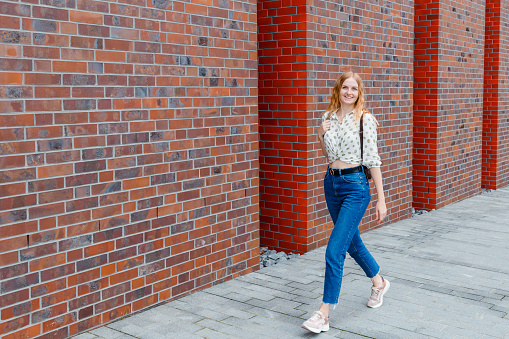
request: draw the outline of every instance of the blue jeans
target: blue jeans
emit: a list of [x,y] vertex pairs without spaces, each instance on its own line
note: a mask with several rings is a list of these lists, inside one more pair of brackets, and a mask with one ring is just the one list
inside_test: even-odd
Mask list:
[[324,191],[327,205],[334,227],[329,239],[326,251],[326,263],[323,302],[334,305],[338,303],[343,273],[344,262],[347,251],[370,279],[378,274],[380,268],[361,240],[358,226],[369,204],[371,196],[368,182],[363,172],[344,174],[333,176],[327,171],[324,181]]

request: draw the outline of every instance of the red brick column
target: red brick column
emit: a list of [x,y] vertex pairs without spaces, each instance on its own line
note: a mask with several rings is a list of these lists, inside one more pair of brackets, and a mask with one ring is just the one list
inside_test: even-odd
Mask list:
[[414,207],[418,209],[435,209],[480,193],[481,175],[482,91],[484,31],[484,6],[482,1],[475,1],[467,4],[454,1],[425,1],[417,0],[416,4],[415,43],[415,75],[413,187],[414,191]]
[[256,3],[252,1],[211,1],[187,2],[160,0],[123,3],[88,0],[52,1],[0,2],[0,332],[5,339],[35,337],[44,333],[53,338],[63,338],[105,323],[129,313],[252,271],[259,268],[258,167]]
[[483,150],[482,173],[482,188],[495,189],[508,185],[509,181],[509,136],[509,103],[507,99],[509,95],[508,79],[509,58],[508,54],[509,34],[503,27],[509,22],[509,2],[497,0],[498,1],[488,0],[486,4],[486,15],[484,61],[484,90],[483,121]]
[[303,252],[307,251],[308,240],[309,214],[313,207],[309,200],[310,193],[308,168],[310,164],[309,137],[313,129],[308,127],[306,60],[306,1],[293,0],[285,4],[280,1],[258,1],[259,63],[259,114],[260,136],[260,218],[261,244],[280,249]]
[[439,0],[423,1],[417,0],[415,6],[414,75],[413,139],[413,207],[422,208],[428,206],[430,197],[436,200],[437,188],[437,176],[436,172],[437,154],[437,142],[432,141],[437,139],[438,83],[439,19]]
[[[262,244],[287,251],[307,251],[326,244],[331,225],[323,195],[323,178],[326,167],[316,135],[319,118],[328,105],[332,88],[340,73],[351,70],[360,73],[366,81],[368,107],[380,122],[380,150],[384,163],[383,167],[389,215],[388,222],[408,217],[411,210],[411,140],[412,76],[413,10],[410,3],[371,5],[357,3],[357,7],[314,1],[311,6],[305,2],[259,1],[258,6],[259,40],[260,134],[260,223]],[[374,205],[372,203],[360,228],[364,230],[374,227]]]

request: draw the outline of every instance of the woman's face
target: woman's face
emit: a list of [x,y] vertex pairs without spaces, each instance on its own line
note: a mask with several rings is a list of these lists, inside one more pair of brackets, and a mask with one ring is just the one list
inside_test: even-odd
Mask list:
[[350,77],[343,82],[342,87],[340,91],[340,100],[342,105],[350,106],[351,105],[353,106],[357,100],[359,95],[358,88],[358,84],[354,78]]

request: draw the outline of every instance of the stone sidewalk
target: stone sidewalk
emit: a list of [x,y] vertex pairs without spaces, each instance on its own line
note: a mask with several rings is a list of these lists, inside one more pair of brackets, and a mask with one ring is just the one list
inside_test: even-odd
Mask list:
[[365,243],[382,267],[382,274],[391,281],[391,288],[385,298],[383,308],[369,309],[365,305],[370,292],[370,282],[351,258],[347,259],[339,305],[330,314],[331,330],[318,335],[307,332],[299,326],[320,304],[323,285],[325,246],[302,256],[167,303],[80,335],[75,339],[112,338],[278,338],[401,338],[509,338],[509,188],[489,192],[452,205],[362,234]]

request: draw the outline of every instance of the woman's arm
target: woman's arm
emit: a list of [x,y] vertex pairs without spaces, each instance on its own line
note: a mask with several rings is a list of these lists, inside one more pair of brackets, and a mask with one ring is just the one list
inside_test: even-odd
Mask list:
[[376,218],[380,224],[385,219],[387,212],[385,201],[385,196],[383,188],[382,176],[380,167],[382,163],[378,153],[377,140],[378,139],[377,132],[377,122],[371,114],[365,114],[363,133],[364,142],[363,157],[363,165],[366,165],[370,170],[377,192]]
[[329,120],[325,120],[319,127],[317,131],[318,136],[321,146],[323,155],[327,158],[326,159],[327,163],[329,163],[328,156],[325,145],[324,138],[325,133],[330,129],[331,125],[331,121]]
[[324,136],[318,133],[318,137],[321,145],[322,153],[326,158],[327,163],[329,163],[328,158],[327,152],[325,147]]
[[378,223],[381,223],[385,218],[387,214],[387,210],[385,202],[385,196],[383,188],[382,176],[380,167],[371,167],[370,170],[375,186],[377,193],[376,216]]

